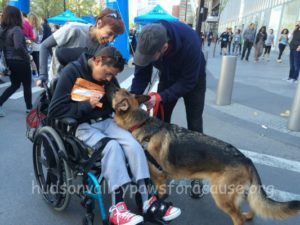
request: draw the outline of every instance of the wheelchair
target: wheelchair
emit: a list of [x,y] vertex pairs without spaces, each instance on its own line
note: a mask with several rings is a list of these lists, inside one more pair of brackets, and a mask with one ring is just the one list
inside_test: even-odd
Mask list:
[[[81,198],[81,205],[87,210],[82,220],[82,225],[93,225],[95,204],[96,202],[99,206],[99,211],[101,220],[103,225],[111,224],[106,214],[104,202],[102,194],[102,184],[104,180],[100,170],[101,166],[101,154],[104,147],[110,140],[110,138],[105,138],[101,140],[102,144],[96,151],[79,140],[75,137],[75,133],[77,126],[77,121],[71,118],[67,118],[51,120],[47,116],[47,111],[57,80],[54,80],[49,87],[44,83],[44,89],[36,101],[33,108],[26,118],[27,126],[27,130],[26,134],[27,138],[33,142],[33,164],[35,177],[43,196],[44,200],[56,211],[63,211],[68,205],[71,198],[71,194],[68,190],[75,178],[81,178],[83,184],[76,195]],[[135,199],[139,211],[141,214],[143,205],[140,193],[136,192]],[[168,223],[156,218],[145,218],[146,221],[156,224],[164,225]],[[149,181],[150,190],[152,190],[153,184]]]
[[103,225],[109,225],[108,218],[106,214],[101,189],[101,185],[103,181],[99,167],[100,167],[101,152],[110,138],[103,138],[102,145],[99,150],[95,151],[75,137],[75,132],[77,125],[77,121],[71,118],[58,119],[53,121],[46,117],[47,111],[55,86],[56,82],[52,83],[50,89],[44,84],[44,90],[40,95],[33,109],[27,116],[27,136],[33,143],[33,164],[35,177],[43,197],[46,202],[56,211],[63,211],[68,205],[71,198],[71,194],[69,188],[75,178],[82,176],[82,184],[81,188],[76,194],[82,199],[81,203],[86,209],[86,213],[83,219],[83,225],[93,225],[94,215],[93,211],[95,207],[95,201],[99,206],[100,214]]

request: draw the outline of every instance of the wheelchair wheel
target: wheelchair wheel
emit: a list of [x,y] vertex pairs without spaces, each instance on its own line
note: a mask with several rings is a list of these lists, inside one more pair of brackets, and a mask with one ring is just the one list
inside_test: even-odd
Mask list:
[[62,151],[66,153],[64,145],[61,139],[57,133],[53,128],[47,126],[40,129],[34,141],[33,150],[33,161],[35,176],[38,183],[43,196],[47,203],[49,203],[55,210],[60,211],[64,210],[67,206],[70,200],[71,195],[68,189],[72,182],[72,173],[66,161],[58,156],[58,150]]

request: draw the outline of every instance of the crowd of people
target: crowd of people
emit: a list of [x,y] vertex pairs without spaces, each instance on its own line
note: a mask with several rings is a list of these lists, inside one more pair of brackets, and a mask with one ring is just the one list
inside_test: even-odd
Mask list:
[[[220,45],[220,55],[233,55],[240,56],[242,61],[249,61],[249,57],[253,46],[254,48],[254,57],[253,62],[257,63],[262,60],[270,61],[270,55],[272,48],[275,48],[275,37],[274,30],[271,28],[267,30],[266,26],[262,26],[258,31],[256,28],[256,23],[252,23],[242,32],[239,28],[233,34],[232,28],[228,28],[217,37],[216,36],[216,40]],[[282,57],[283,53],[287,46],[291,47],[290,48],[289,61],[290,65],[290,69],[289,76],[283,79],[290,83],[297,83],[299,75],[300,65],[300,22],[299,20],[294,29],[291,33],[287,28],[282,29],[279,36],[277,40],[278,44],[278,55],[275,60],[279,63],[283,62],[282,61]],[[207,42],[207,46],[211,46],[211,39],[207,35],[205,39]]]

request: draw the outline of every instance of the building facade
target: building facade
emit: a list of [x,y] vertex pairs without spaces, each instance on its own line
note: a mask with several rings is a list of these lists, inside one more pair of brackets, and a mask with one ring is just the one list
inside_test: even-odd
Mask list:
[[248,27],[251,22],[255,23],[258,29],[264,25],[269,29],[273,29],[275,36],[275,43],[277,43],[282,29],[287,28],[291,32],[294,30],[296,23],[300,18],[300,0],[242,0],[238,1],[234,0],[221,0],[221,10],[219,25],[219,32],[223,32],[227,27],[231,27],[234,30],[239,29],[243,30]]
[[179,18],[179,13],[180,9],[179,5],[173,5],[172,8],[172,15],[178,18]]

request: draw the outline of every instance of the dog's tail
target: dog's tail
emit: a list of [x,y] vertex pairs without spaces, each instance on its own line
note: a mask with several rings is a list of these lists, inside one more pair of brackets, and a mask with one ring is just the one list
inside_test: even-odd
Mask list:
[[264,189],[263,189],[259,175],[256,169],[252,163],[252,169],[251,167],[252,173],[252,183],[249,190],[247,198],[249,204],[251,209],[258,215],[265,218],[276,219],[285,219],[294,215],[300,212],[300,201],[296,201],[280,202],[274,200],[268,197]]

